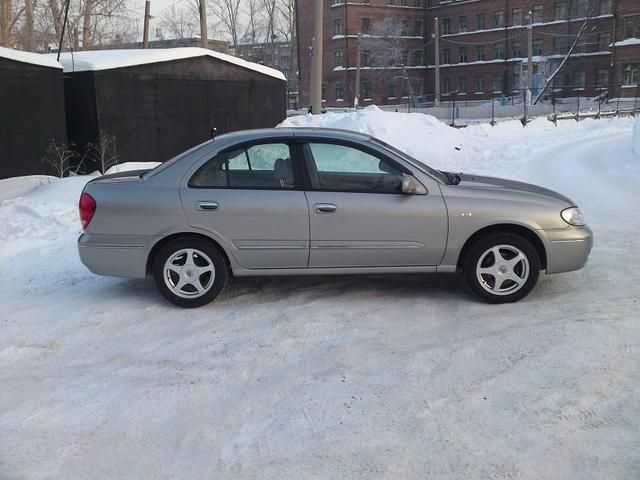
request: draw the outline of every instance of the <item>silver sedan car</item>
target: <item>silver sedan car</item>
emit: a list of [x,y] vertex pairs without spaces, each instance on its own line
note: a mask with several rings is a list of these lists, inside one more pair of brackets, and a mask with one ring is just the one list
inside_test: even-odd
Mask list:
[[534,288],[541,270],[549,274],[576,270],[585,265],[592,246],[592,235],[575,203],[558,193],[529,184],[495,178],[439,171],[372,136],[341,130],[293,128],[244,131],[223,135],[188,151],[154,169],[105,175],[87,183],[79,203],[83,232],[78,241],[80,259],[95,274],[139,278],[152,275],[163,297],[181,307],[196,307],[208,303],[221,293],[230,276],[462,272],[472,292],[492,304],[521,300]]

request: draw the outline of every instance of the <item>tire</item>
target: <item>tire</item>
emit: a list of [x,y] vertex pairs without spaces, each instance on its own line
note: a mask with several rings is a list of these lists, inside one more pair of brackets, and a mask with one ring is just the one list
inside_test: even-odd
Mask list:
[[536,285],[541,267],[539,255],[530,241],[516,234],[508,233],[496,233],[480,239],[471,247],[464,264],[464,273],[468,286],[474,294],[489,303],[509,303],[518,301],[527,296]]
[[152,272],[157,287],[166,300],[178,306],[185,308],[194,308],[207,304],[216,298],[222,291],[228,282],[229,272],[226,260],[221,252],[211,243],[203,239],[186,237],[170,241],[158,251],[153,261]]

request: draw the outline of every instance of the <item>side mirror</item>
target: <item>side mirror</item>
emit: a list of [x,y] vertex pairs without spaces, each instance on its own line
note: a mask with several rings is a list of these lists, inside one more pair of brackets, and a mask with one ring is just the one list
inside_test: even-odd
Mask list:
[[402,192],[406,194],[424,195],[427,194],[427,190],[417,179],[410,175],[404,174],[402,181]]

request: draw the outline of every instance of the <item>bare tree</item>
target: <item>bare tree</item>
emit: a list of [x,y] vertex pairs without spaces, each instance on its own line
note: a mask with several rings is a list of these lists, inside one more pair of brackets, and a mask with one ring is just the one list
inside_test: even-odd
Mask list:
[[12,39],[12,35],[17,22],[19,21],[24,11],[24,6],[19,7],[10,0],[0,0],[0,46],[10,46]]
[[58,143],[53,138],[45,152],[44,156],[41,160],[43,164],[48,165],[53,169],[58,177],[62,178],[69,172],[77,168],[79,166],[74,165],[74,160],[79,157],[72,149],[74,144]]
[[264,16],[261,7],[261,0],[246,0],[245,3],[246,7],[244,13],[248,20],[246,30],[243,36],[243,40],[250,43],[255,43],[263,37],[264,29]]
[[193,38],[199,31],[199,19],[197,9],[193,9],[193,3],[188,5],[179,7],[174,5],[162,15],[160,23],[164,31],[168,32],[171,37],[179,39],[188,38]]
[[118,163],[119,156],[116,152],[116,137],[101,130],[97,141],[88,143],[81,163],[87,160],[98,164],[100,168],[101,173],[105,174],[108,169]]
[[240,8],[241,0],[213,0],[214,3],[212,4],[210,9],[214,15],[220,22],[225,31],[230,35],[234,46],[238,45],[239,37],[239,32],[241,31],[240,18]]

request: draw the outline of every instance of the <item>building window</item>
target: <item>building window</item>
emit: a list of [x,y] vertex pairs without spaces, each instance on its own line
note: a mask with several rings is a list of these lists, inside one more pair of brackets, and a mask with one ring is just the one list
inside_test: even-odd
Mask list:
[[396,85],[395,81],[392,80],[387,83],[387,97],[390,98],[396,98]]
[[415,36],[423,36],[424,32],[423,27],[423,22],[420,20],[416,20],[414,26],[414,32]]
[[505,57],[504,44],[495,44],[494,47],[494,58],[497,59],[504,59]]
[[415,55],[415,65],[418,66],[423,66],[424,64],[424,54],[423,50],[416,50]]
[[513,73],[512,78],[512,90],[516,90],[520,89],[521,85],[520,84],[520,73],[521,72],[517,71]]
[[326,101],[327,99],[327,91],[328,85],[325,83],[323,83],[321,87],[321,95],[322,101]]
[[608,87],[609,83],[609,73],[608,69],[598,69],[596,73],[596,85],[600,87]]
[[338,67],[343,67],[344,65],[344,51],[341,49],[339,49],[334,51],[335,66]]
[[387,0],[387,5],[395,5],[395,0]]
[[494,11],[494,26],[495,28],[499,28],[504,27],[504,10]]
[[371,65],[371,50],[362,50],[361,53],[361,66],[366,67],[370,67]]
[[476,28],[477,30],[481,30],[485,29],[485,17],[484,13],[480,13],[476,14]]
[[343,19],[341,18],[335,18],[333,21],[333,25],[334,35],[343,35]]
[[418,95],[422,95],[424,88],[423,80],[421,79],[416,79],[416,88],[414,93]]
[[442,34],[445,35],[450,33],[450,19],[448,18],[444,18],[442,22]]
[[459,32],[467,32],[468,28],[467,23],[467,17],[465,16],[459,16],[458,19],[459,28]]
[[415,0],[414,5],[415,3],[415,7],[423,7],[424,5],[424,1],[422,0]]
[[372,97],[372,82],[370,81],[364,81],[362,82],[363,92],[363,96],[365,100],[371,99]]
[[564,54],[567,52],[568,48],[568,42],[567,38],[561,37],[562,38],[554,37],[553,40],[553,53],[556,54]]
[[624,19],[624,25],[625,39],[632,38],[640,38],[640,15],[635,16],[629,16]]
[[467,62],[467,48],[465,47],[460,47],[459,50],[459,62],[464,63],[462,62]]
[[467,77],[459,77],[458,83],[459,87],[459,93],[466,93],[467,91]]
[[600,0],[599,9],[599,14],[602,15],[608,15],[612,13],[612,0]]
[[576,17],[580,18],[587,17],[589,13],[589,0],[577,0],[576,5]]
[[512,11],[512,25],[517,26],[523,25],[522,24],[522,19],[523,21],[522,12],[522,8],[513,8]]
[[543,5],[534,5],[532,12],[532,22],[535,23],[543,23],[544,21],[544,9]]
[[480,46],[476,46],[476,60],[478,61],[482,61],[486,60],[485,47],[482,45],[478,45]]
[[523,54],[522,49],[522,43],[518,41],[518,42],[513,41],[512,46],[512,56],[515,57],[522,57]]
[[623,81],[624,85],[637,85],[640,80],[640,63],[627,63],[623,65]]
[[369,18],[362,18],[362,26],[361,33],[364,34],[368,34],[370,33],[370,29],[371,19]]
[[335,87],[335,94],[336,100],[343,100],[344,98],[344,84],[341,82],[336,82]]
[[370,0],[362,0],[362,3],[365,4],[370,4]]
[[575,71],[574,74],[574,85],[577,87],[584,87],[586,84],[586,80],[585,71]]
[[405,49],[405,50],[402,51],[401,55],[402,65],[406,66],[409,64],[408,59],[409,55],[409,51]]
[[446,94],[450,93],[450,81],[448,78],[444,78],[442,82],[442,93]]
[[443,48],[442,51],[442,63],[445,64],[450,64],[450,49],[448,48]]
[[555,2],[554,5],[554,20],[563,20],[567,18],[567,6],[565,1],[563,0],[564,1]]
[[475,79],[475,89],[476,93],[483,93],[485,89],[485,80],[484,76],[476,76]]
[[409,35],[409,20],[407,19],[403,19],[401,22],[400,34],[401,36],[405,36]]
[[401,5],[404,6],[408,6],[409,0],[401,0]]
[[611,43],[611,33],[601,33],[599,34],[598,35],[598,50],[601,51],[607,51],[609,50],[609,46]]
[[503,84],[503,75],[501,74],[494,74],[493,76],[492,89],[493,93],[500,93],[502,92]]
[[543,44],[544,46],[543,40],[533,40],[532,45],[533,55],[535,56],[539,56],[543,55]]

